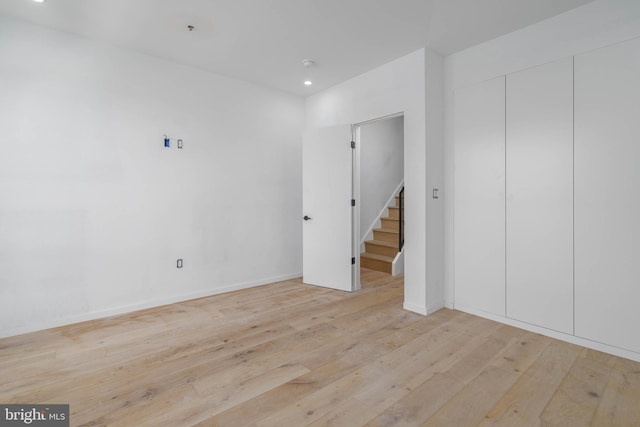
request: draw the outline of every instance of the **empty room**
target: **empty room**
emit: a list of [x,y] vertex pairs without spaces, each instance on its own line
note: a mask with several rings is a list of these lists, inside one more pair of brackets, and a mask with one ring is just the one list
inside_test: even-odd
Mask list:
[[0,5],[0,426],[516,426],[640,426],[640,190],[640,1],[631,0],[1,0]]

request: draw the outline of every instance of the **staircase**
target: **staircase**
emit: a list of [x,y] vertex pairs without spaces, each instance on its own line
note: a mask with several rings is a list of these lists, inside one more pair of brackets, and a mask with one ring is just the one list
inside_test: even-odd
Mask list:
[[[395,257],[401,249],[404,239],[404,233],[400,226],[401,222],[404,229],[403,200],[403,189],[400,194],[395,197],[395,206],[389,206],[387,216],[380,218],[381,222],[381,227],[373,230],[374,239],[365,242],[365,252],[360,254],[360,265],[363,267],[391,274],[393,261]],[[400,237],[402,230],[402,240]]]

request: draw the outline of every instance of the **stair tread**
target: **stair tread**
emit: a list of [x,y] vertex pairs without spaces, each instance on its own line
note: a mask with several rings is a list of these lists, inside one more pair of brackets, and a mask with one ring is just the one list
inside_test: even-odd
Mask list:
[[372,231],[377,231],[387,233],[392,233],[399,234],[399,230],[398,229],[384,228],[377,228]]
[[398,243],[396,242],[389,242],[377,240],[369,240],[364,243],[374,244],[373,245],[388,247],[396,249],[398,245]]
[[376,254],[366,253],[362,253],[360,254],[361,258],[367,258],[382,261],[389,262],[393,262],[394,258],[392,257]]
[[384,220],[399,221],[399,218],[389,217],[382,217],[379,219]]

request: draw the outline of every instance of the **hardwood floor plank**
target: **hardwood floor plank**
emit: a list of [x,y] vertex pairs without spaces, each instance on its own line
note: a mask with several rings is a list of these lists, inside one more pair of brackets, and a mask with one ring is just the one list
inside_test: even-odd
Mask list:
[[355,398],[374,408],[388,408],[434,375],[450,368],[461,358],[479,348],[487,338],[486,334],[480,335],[471,339],[466,335],[453,332],[449,330],[442,330],[443,335],[431,334],[426,334],[386,356],[375,361],[373,365],[377,367],[380,371],[374,382],[368,383],[366,388],[355,394]]
[[638,364],[624,359],[616,358],[612,361],[613,370],[607,384],[593,419],[593,425],[602,426],[623,426],[640,425],[640,406],[639,402],[640,390],[640,370]]
[[184,405],[177,411],[173,409],[160,419],[163,423],[168,421],[168,425],[191,425],[195,424],[271,390],[309,372],[304,366],[287,363],[279,367],[244,381],[221,384],[214,388],[203,389],[194,383],[194,387],[202,399],[198,404],[191,407]]
[[463,383],[447,375],[438,373],[434,375],[411,392],[381,413],[375,418],[366,424],[367,427],[380,427],[403,426],[407,427],[421,425],[464,387]]
[[612,372],[611,368],[604,362],[588,356],[586,348],[576,360],[559,386],[556,392],[542,413],[541,418],[544,424],[548,426],[560,426],[567,427],[592,425],[592,421]]
[[547,347],[552,341],[552,339],[532,332],[528,332],[521,336],[518,345],[513,345],[498,359],[493,362],[494,366],[507,370],[511,370],[518,373],[523,372],[530,367],[533,363]]
[[336,406],[349,399],[353,392],[363,386],[367,381],[371,381],[374,377],[376,373],[374,370],[364,367],[329,384],[315,392],[300,399],[288,405],[274,413],[258,421],[256,425],[261,427],[272,426],[283,426],[306,425],[316,421],[329,412]]
[[[389,335],[394,335],[392,342],[384,339],[371,343],[359,341],[354,345],[352,338],[340,339],[338,345],[333,341],[324,346],[315,350],[305,357],[304,353],[299,355],[295,360],[309,367],[316,366],[311,372],[269,392],[221,414],[213,419],[218,425],[233,426],[254,424],[257,420],[265,417],[266,408],[274,412],[304,397],[353,372],[358,368],[367,364],[381,356],[413,340],[431,327],[437,326],[438,322],[429,317],[420,317],[420,319],[409,326],[394,331]],[[445,321],[458,317],[455,312],[449,311],[438,316],[440,322],[444,322],[443,328],[451,328]]]
[[[468,336],[454,332],[449,325],[443,324],[422,335],[408,343],[346,376],[305,397],[260,421],[258,426],[306,425],[315,421],[331,411],[335,405],[353,396],[371,407],[380,409],[396,401],[411,390],[411,382],[421,383],[438,369],[452,361],[444,356],[456,351],[459,346],[471,342],[469,352],[486,338],[481,335],[470,340]],[[470,319],[481,323],[485,322],[477,318]],[[424,359],[421,364],[420,357]]]
[[309,424],[310,427],[346,427],[359,426],[363,425],[374,416],[376,410],[355,399],[349,399],[313,423]]
[[[537,358],[540,353],[548,344],[548,340],[544,337],[513,328],[501,326],[493,335],[466,357],[461,360],[444,373],[461,382],[465,386],[430,418],[423,425],[477,425],[483,421],[487,415],[488,410],[503,396],[505,392]],[[472,397],[478,392],[483,396]]]
[[342,377],[347,373],[353,372],[359,365],[358,360],[349,362],[350,355],[345,355],[344,357],[326,364],[304,375],[298,377],[250,400],[221,413],[211,419],[216,424],[226,426],[252,425],[271,413],[284,408],[290,404],[321,389],[328,384]]
[[580,347],[554,340],[551,341],[532,365],[504,395],[488,413],[480,426],[537,426],[541,424],[540,416],[542,412],[582,350]]
[[518,378],[518,374],[492,366],[489,366],[466,385],[431,417],[421,425],[426,426],[476,426],[482,421],[487,413]]

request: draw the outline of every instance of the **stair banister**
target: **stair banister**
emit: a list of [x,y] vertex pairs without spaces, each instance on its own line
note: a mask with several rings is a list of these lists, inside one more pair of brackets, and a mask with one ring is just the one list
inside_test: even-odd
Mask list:
[[404,194],[404,185],[399,193],[399,222],[398,220],[399,226],[399,240],[398,251],[402,251],[404,244],[404,200],[403,202]]

